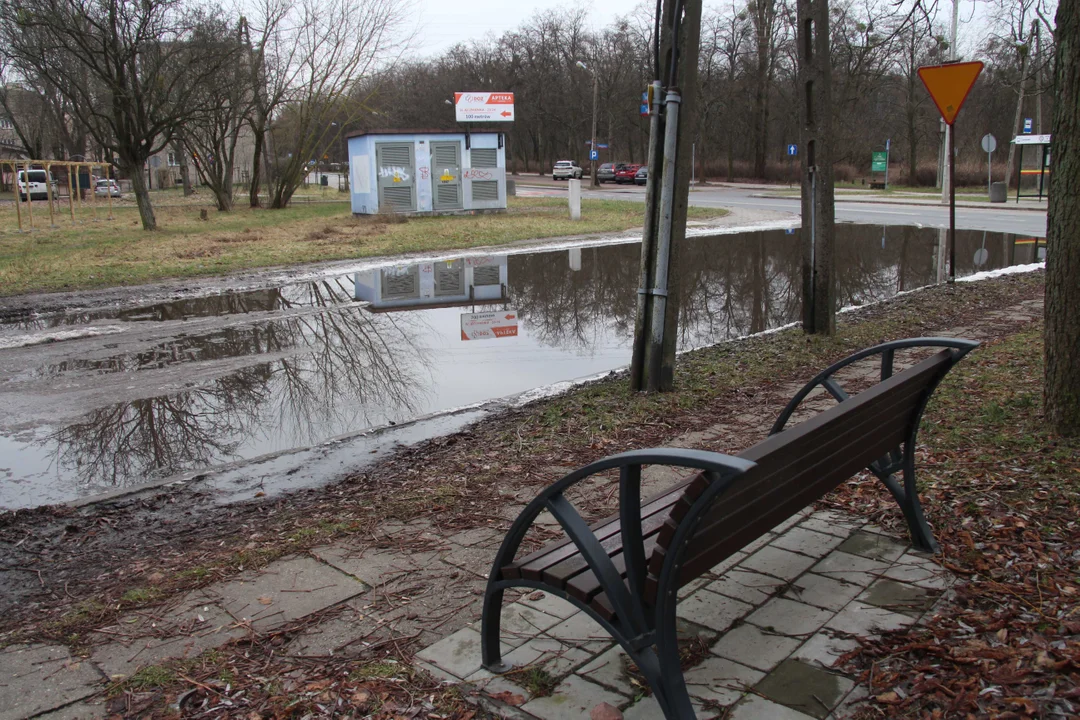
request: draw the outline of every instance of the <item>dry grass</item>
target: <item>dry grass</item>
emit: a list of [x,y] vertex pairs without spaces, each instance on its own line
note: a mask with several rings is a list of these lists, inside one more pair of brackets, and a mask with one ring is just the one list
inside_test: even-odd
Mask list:
[[[68,214],[57,215],[56,228],[49,228],[44,202],[35,214],[35,232],[18,232],[14,205],[0,206],[0,295],[138,284],[160,279],[216,275],[242,270],[313,262],[505,244],[525,240],[624,230],[641,226],[642,204],[633,202],[583,200],[583,220],[571,222],[564,198],[512,198],[508,213],[468,216],[412,217],[406,222],[392,222],[385,216],[354,218],[347,203],[301,202],[283,211],[240,209],[225,214],[209,208],[205,222],[199,212],[207,208],[205,195],[202,204],[175,204],[155,207],[160,229],[150,234],[142,231],[136,208],[126,200],[114,206],[114,220],[108,221],[102,204],[98,204],[98,222],[94,222],[88,205],[77,215],[74,227]],[[691,208],[691,218],[721,217],[727,212],[720,209]],[[171,199],[183,199],[178,193],[165,193]]]

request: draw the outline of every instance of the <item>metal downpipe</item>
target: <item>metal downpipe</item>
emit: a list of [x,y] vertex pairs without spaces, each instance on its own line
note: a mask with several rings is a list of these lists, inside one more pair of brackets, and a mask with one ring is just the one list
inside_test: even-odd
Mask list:
[[645,333],[650,306],[648,298],[651,287],[651,267],[657,219],[655,203],[660,165],[662,161],[660,135],[660,114],[659,110],[662,94],[660,81],[655,81],[651,84],[650,113],[650,136],[647,159],[650,170],[646,185],[645,204],[646,211],[644,221],[635,326],[635,341],[633,349],[630,375],[632,390],[643,390],[645,383],[644,366],[648,343]]
[[657,238],[656,261],[653,271],[652,294],[652,316],[647,357],[648,361],[648,391],[660,391],[669,266],[676,173],[676,159],[679,112],[681,96],[678,90],[673,88],[668,91],[664,99],[665,111],[665,131],[663,151],[663,163]]

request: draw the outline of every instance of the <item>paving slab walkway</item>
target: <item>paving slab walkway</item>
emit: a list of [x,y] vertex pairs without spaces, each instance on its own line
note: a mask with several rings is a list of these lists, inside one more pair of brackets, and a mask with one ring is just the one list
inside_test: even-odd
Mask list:
[[[405,656],[416,649],[415,663],[445,681],[469,686],[500,715],[517,718],[581,718],[599,703],[608,703],[636,719],[661,717],[657,706],[629,671],[626,656],[593,620],[563,600],[538,592],[523,595],[503,610],[504,655],[519,671],[498,678],[480,668],[478,621],[486,577],[507,525],[530,497],[517,497],[488,527],[446,530],[433,518],[385,523],[373,537],[347,539],[207,587],[154,609],[136,612],[92,634],[86,657],[76,657],[64,646],[22,645],[0,649],[0,720],[87,720],[106,716],[103,694],[111,680],[129,677],[168,660],[191,657],[246,636],[287,631],[282,652],[300,656],[360,657],[390,643]],[[682,632],[708,649],[703,660],[686,674],[699,716],[772,719],[839,718],[866,692],[833,666],[836,659],[856,646],[856,638],[916,623],[942,601],[953,579],[927,556],[910,551],[906,542],[855,516],[807,509],[684,589],[678,609]],[[799,387],[775,387],[774,395],[706,429],[675,438],[669,445],[736,451],[763,438],[777,410]],[[980,339],[1021,328],[1042,314],[1042,301],[1028,301],[985,315],[979,323],[937,334]],[[644,475],[643,492],[655,492],[674,480],[667,468],[648,469]],[[871,382],[875,369],[853,365],[843,380],[853,387]],[[552,468],[552,480],[567,468]],[[522,701],[510,705],[492,696]]]

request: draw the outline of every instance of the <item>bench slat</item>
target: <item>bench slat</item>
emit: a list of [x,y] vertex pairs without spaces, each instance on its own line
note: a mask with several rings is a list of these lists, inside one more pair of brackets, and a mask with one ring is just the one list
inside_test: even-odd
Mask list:
[[[561,562],[579,555],[578,549],[571,542],[568,537],[544,547],[502,568],[503,579],[515,579],[542,580],[545,570]],[[666,516],[670,509],[681,497],[684,489],[694,478],[690,477],[655,495],[645,501],[642,508],[643,527],[647,519],[657,515]],[[621,545],[621,527],[618,515],[605,518],[591,526],[597,538],[602,543],[613,537],[618,537]]]

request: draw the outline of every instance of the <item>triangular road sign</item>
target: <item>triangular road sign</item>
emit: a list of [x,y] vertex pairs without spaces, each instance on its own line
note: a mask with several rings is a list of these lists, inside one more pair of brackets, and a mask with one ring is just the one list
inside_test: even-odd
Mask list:
[[983,68],[983,63],[978,61],[922,67],[918,69],[918,74],[929,92],[945,122],[951,126],[970,91]]

